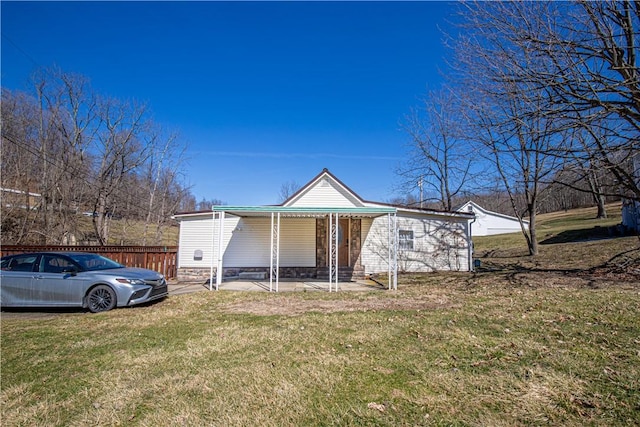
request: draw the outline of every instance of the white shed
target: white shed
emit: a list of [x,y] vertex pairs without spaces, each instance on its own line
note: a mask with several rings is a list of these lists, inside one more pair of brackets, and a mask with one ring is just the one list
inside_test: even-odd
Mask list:
[[[471,227],[472,236],[483,236],[521,232],[521,226],[518,218],[490,211],[481,207],[473,201],[469,201],[457,209],[458,212],[472,213],[475,214],[475,221],[472,222]],[[528,228],[529,222],[523,219],[524,225]]]
[[179,213],[173,217],[180,222],[178,261],[178,278],[209,278],[219,284],[224,278],[243,277],[269,278],[271,283],[285,277],[298,279],[337,281],[350,280],[378,273],[387,273],[395,283],[398,271],[418,272],[439,270],[468,271],[472,269],[470,227],[474,215],[464,212],[445,212],[423,209],[411,209],[363,200],[326,169],[282,204],[273,206],[215,206],[209,211]]

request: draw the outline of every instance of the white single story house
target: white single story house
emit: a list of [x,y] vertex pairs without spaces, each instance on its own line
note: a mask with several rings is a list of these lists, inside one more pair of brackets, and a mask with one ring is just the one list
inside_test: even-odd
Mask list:
[[470,228],[474,215],[467,212],[448,212],[400,207],[387,204],[365,201],[326,169],[325,169],[282,204],[270,206],[213,206],[211,210],[175,214],[174,218],[180,222],[178,261],[178,279],[209,279],[210,288],[217,287],[225,279],[232,278],[269,279],[270,289],[277,290],[279,278],[292,278],[302,280],[328,281],[331,285],[340,281],[356,279],[380,273],[389,274],[389,288],[397,288],[397,272],[471,271],[473,266]]
[[[482,236],[502,234],[512,233],[521,231],[521,226],[518,218],[490,211],[483,208],[473,201],[468,201],[456,210],[459,212],[475,213],[475,221],[472,222],[471,227],[472,236]],[[529,224],[527,220],[522,220],[527,228]]]

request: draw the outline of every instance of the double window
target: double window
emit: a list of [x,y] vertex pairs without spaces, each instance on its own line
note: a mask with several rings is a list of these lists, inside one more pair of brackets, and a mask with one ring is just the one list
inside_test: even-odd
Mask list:
[[400,250],[414,250],[414,234],[412,230],[399,230],[399,245],[398,245]]

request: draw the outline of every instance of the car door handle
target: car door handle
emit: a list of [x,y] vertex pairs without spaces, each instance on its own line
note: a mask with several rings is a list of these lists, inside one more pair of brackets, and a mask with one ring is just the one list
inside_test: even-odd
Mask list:
[[36,279],[42,279],[45,277],[42,275],[34,275],[33,278]]

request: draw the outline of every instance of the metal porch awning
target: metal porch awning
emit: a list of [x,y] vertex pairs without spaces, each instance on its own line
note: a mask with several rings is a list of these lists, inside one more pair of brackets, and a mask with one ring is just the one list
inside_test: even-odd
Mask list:
[[[397,221],[397,209],[393,207],[295,207],[273,206],[212,206],[212,213],[213,227],[215,227],[217,218],[217,229],[212,230],[212,251],[216,256],[212,256],[210,271],[209,289],[213,290],[213,259],[217,260],[215,289],[218,290],[223,278],[223,246],[224,222],[226,214],[241,217],[265,217],[271,219],[270,258],[270,291],[278,291],[279,282],[280,238],[281,218],[329,218],[329,291],[331,292],[334,284],[337,292],[338,280],[338,226],[340,217],[359,218],[373,218],[385,215],[388,217],[388,265],[389,289],[397,289],[397,260],[398,244]],[[213,248],[217,230],[218,236],[218,246]]]
[[375,217],[390,213],[396,213],[397,209],[392,207],[294,207],[272,206],[216,206],[212,207],[212,212],[223,212],[242,217],[260,216],[265,217],[274,214],[279,214],[283,217],[313,217],[318,218],[325,217],[330,214],[337,214],[348,217]]

